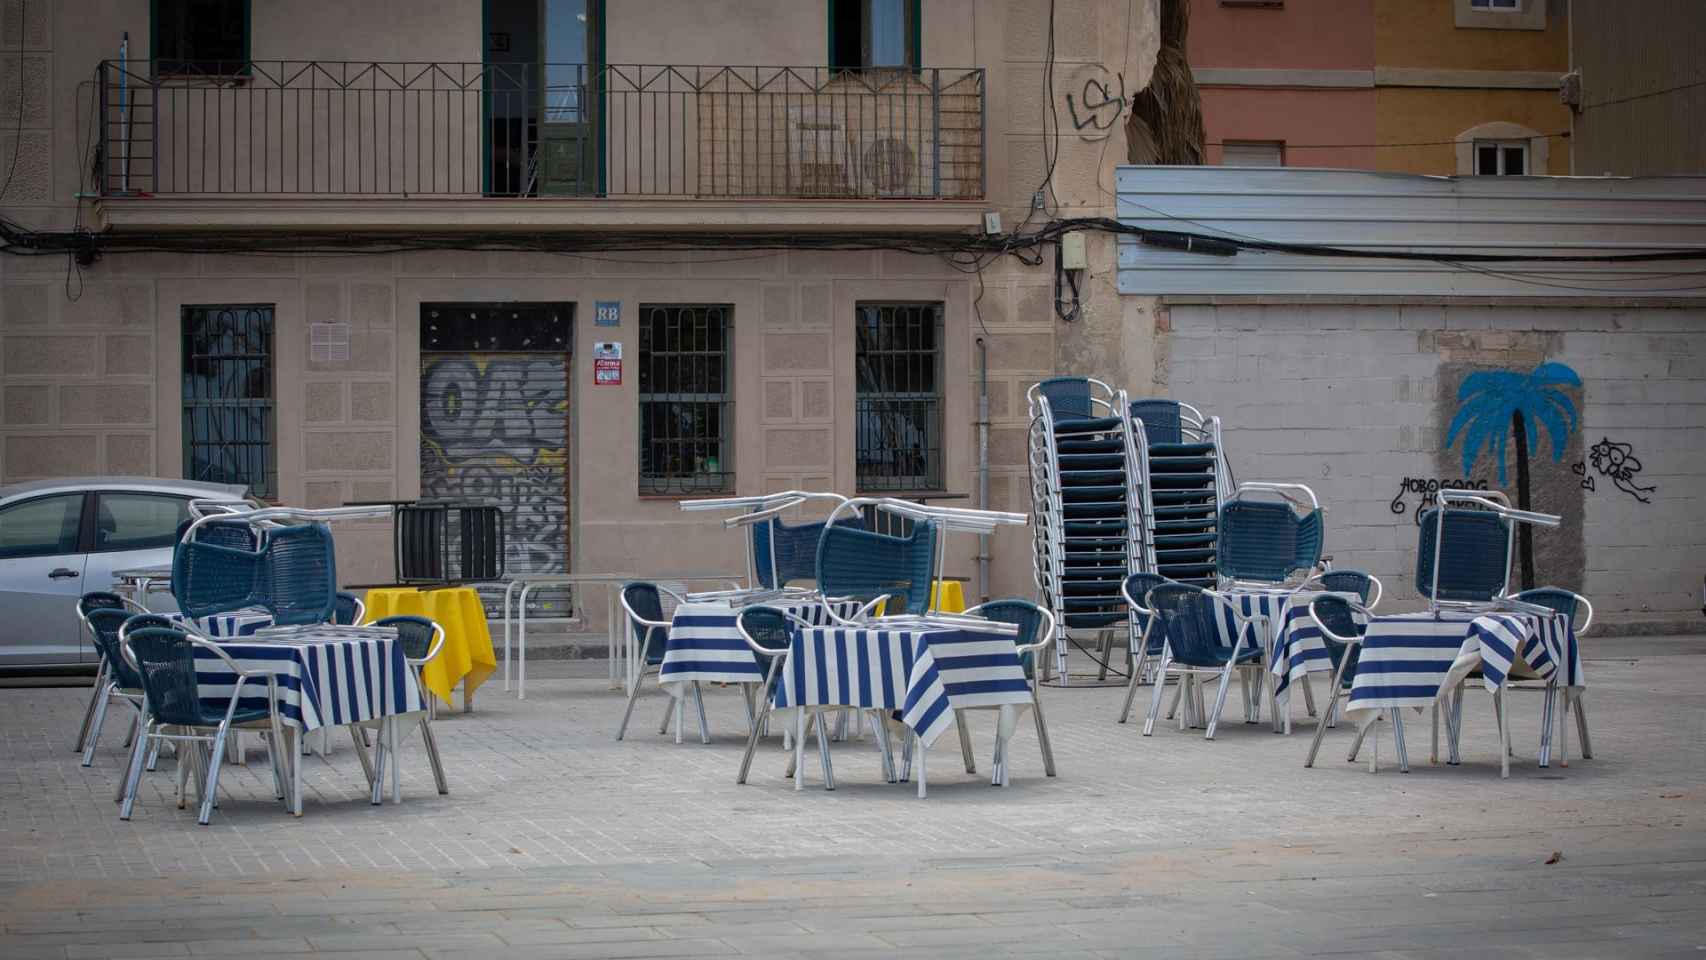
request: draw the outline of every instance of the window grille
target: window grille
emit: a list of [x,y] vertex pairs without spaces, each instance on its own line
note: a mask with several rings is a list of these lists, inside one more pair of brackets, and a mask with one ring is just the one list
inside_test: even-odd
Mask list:
[[247,485],[252,495],[265,498],[276,497],[274,354],[274,305],[190,306],[182,307],[182,396],[184,476],[189,479]]
[[942,305],[938,303],[865,303],[856,307],[857,477],[859,491],[941,490],[942,486],[942,406],[941,373]]
[[733,413],[729,385],[729,358],[732,333],[732,307],[728,305],[640,305],[638,375],[640,407],[640,494],[660,495],[719,492],[731,490],[734,478],[732,455]]

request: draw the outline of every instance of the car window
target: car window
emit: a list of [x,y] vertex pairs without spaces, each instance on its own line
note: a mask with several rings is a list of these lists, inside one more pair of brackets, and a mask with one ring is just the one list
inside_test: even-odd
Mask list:
[[38,498],[10,505],[0,510],[0,558],[24,557],[75,553],[84,497],[81,492]]
[[180,497],[156,494],[106,492],[99,495],[96,529],[96,550],[101,552],[146,549],[169,546],[174,542],[180,524],[189,517],[188,500]]

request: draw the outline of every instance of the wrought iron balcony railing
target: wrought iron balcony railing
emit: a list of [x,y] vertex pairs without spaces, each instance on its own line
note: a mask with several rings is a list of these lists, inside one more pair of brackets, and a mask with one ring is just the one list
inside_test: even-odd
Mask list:
[[985,195],[985,74],[977,68],[853,71],[817,67],[609,65],[594,69],[572,64],[272,61],[225,64],[206,74],[166,73],[154,61],[105,61],[99,66],[100,190],[103,196],[532,197],[698,198],[702,197],[968,199]]

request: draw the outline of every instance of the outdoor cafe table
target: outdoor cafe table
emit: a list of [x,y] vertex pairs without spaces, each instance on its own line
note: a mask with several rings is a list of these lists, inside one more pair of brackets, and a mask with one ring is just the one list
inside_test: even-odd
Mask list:
[[[1567,698],[1577,695],[1586,686],[1578,646],[1570,618],[1523,613],[1444,611],[1371,618],[1365,634],[1345,715],[1364,729],[1386,711],[1394,718],[1394,733],[1402,744],[1401,709],[1421,709],[1438,703],[1443,711],[1451,704],[1444,699],[1477,668],[1487,690],[1501,696],[1509,679],[1538,679],[1563,687]],[[1509,723],[1501,723],[1501,773],[1508,777]],[[1549,721],[1543,735],[1541,761],[1548,759],[1551,730]],[[1404,752],[1400,749],[1400,763],[1408,766]],[[1457,737],[1450,738],[1454,755]]]
[[[1295,646],[1312,644],[1309,649],[1319,651],[1319,656],[1331,667],[1325,648],[1320,641],[1320,632],[1308,610],[1309,601],[1322,595],[1322,591],[1298,591],[1294,588],[1235,587],[1222,593],[1241,615],[1257,618],[1257,636],[1262,645],[1264,660],[1272,671],[1270,704],[1272,708],[1272,721],[1275,731],[1291,732],[1288,702],[1290,672],[1279,667]],[[1220,629],[1223,642],[1230,647],[1236,638],[1237,621],[1222,607]],[[1311,698],[1308,702],[1312,712],[1314,703]]]
[[[1032,704],[1032,693],[1011,634],[960,627],[917,624],[885,628],[878,619],[867,628],[799,627],[792,629],[788,662],[772,703],[777,710],[818,707],[845,707],[894,713],[918,743],[918,797],[926,796],[924,751],[954,723],[953,711],[971,708],[1000,707],[996,751],[1003,756],[1021,708]],[[800,763],[804,730],[802,711],[795,730],[796,790],[805,771]]]
[[422,666],[422,678],[427,688],[449,708],[453,690],[459,683],[462,688],[463,712],[471,712],[475,690],[496,671],[496,659],[482,600],[473,587],[442,587],[426,589],[403,587],[368,589],[364,603],[366,624],[395,615],[421,616],[436,622],[444,631],[444,644],[436,657]]
[[[690,686],[705,682],[756,685],[764,682],[767,671],[739,633],[737,619],[741,609],[725,601],[691,601],[678,604],[673,612],[658,684],[673,697],[676,714],[676,742],[681,740],[681,710]],[[832,623],[824,601],[811,598],[787,598],[759,605],[777,608],[818,626]],[[852,617],[862,604],[855,600],[833,601],[834,611],[843,618]],[[708,732],[701,729],[701,740],[708,743]]]
[[[427,703],[392,629],[367,627],[360,636],[351,636],[348,628],[308,628],[275,638],[262,633],[219,644],[241,671],[269,671],[277,680],[279,712],[290,742],[286,749],[291,771],[290,804],[293,814],[302,816],[301,745],[305,733],[326,727],[383,721],[391,737],[396,738],[394,718],[424,711]],[[197,679],[202,692],[227,700],[235,692],[239,677],[211,651],[197,650]],[[265,686],[252,681],[244,687],[240,708],[266,708]],[[377,796],[379,784],[371,784]]]

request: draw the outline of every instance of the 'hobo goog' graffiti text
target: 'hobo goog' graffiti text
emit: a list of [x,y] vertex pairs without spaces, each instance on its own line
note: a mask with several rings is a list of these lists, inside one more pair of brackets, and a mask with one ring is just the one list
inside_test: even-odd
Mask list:
[[[1421,511],[1437,502],[1440,489],[1454,490],[1489,490],[1488,482],[1484,480],[1412,477],[1401,479],[1398,491],[1389,506],[1392,514],[1402,514],[1409,510],[1412,514],[1413,522],[1419,525]],[[1413,507],[1407,507],[1405,497],[1415,493],[1421,497]]]

